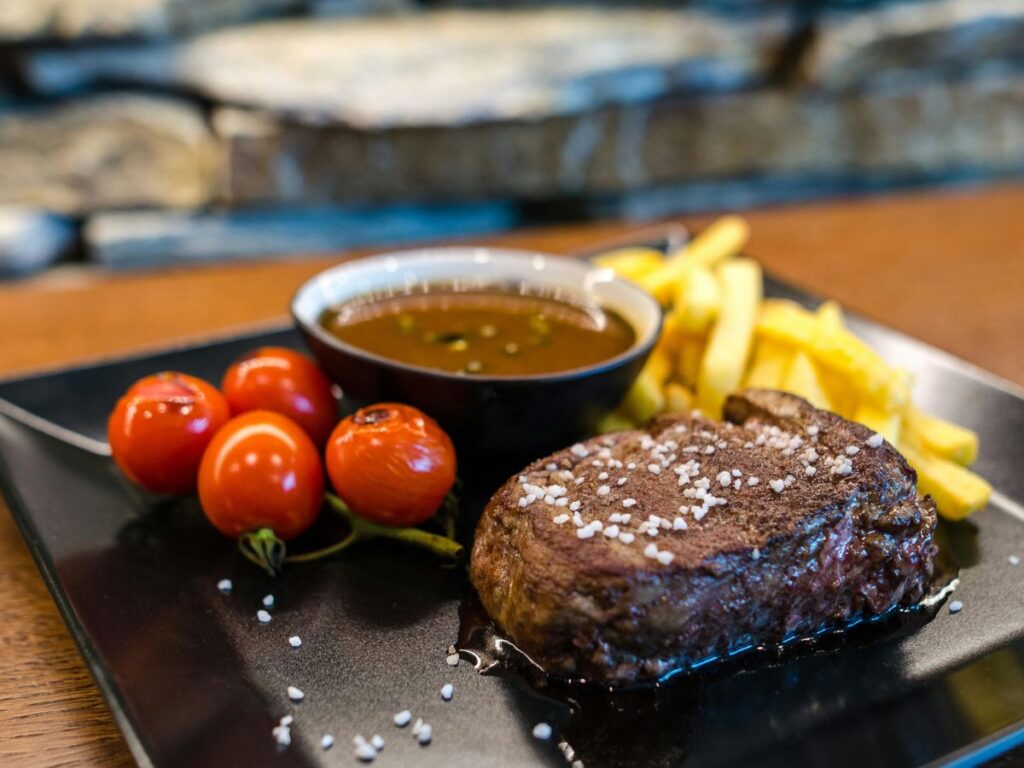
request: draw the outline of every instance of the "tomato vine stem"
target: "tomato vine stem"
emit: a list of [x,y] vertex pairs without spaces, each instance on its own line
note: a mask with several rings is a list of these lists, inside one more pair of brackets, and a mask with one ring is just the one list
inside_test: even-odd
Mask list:
[[257,530],[244,533],[238,538],[238,546],[241,553],[249,560],[264,569],[269,575],[274,576],[278,575],[286,558],[286,545],[270,528],[261,528]]
[[[348,522],[349,531],[340,541],[318,550],[288,555],[285,543],[267,527],[243,534],[238,539],[239,549],[246,558],[262,568],[272,576],[278,575],[285,563],[300,563],[311,562],[329,557],[348,548],[357,543],[381,538],[395,540],[430,551],[448,561],[455,562],[460,558],[464,550],[463,546],[449,536],[443,536],[412,527],[397,527],[378,524],[356,515],[339,496],[328,493],[325,498],[329,508]],[[446,500],[447,514],[443,524],[447,532],[453,532],[452,500]]]

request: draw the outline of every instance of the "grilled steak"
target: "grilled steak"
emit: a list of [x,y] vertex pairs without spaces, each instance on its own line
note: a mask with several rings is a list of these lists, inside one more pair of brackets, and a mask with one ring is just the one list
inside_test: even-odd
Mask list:
[[654,679],[673,669],[751,644],[774,643],[918,601],[926,592],[933,570],[936,513],[930,500],[916,495],[916,475],[897,451],[871,431],[781,392],[750,390],[728,399],[723,423],[695,415],[661,416],[644,431],[628,431],[595,438],[535,462],[496,492],[479,522],[471,562],[471,579],[486,610],[504,632],[549,673],[619,684]]

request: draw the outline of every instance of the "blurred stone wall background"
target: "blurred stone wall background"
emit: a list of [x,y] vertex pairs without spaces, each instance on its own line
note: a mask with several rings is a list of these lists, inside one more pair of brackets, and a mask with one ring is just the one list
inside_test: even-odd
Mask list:
[[570,3],[397,0],[0,0],[0,274],[24,274],[70,258],[123,267],[341,249],[352,246],[485,232],[519,223],[614,215],[638,218],[897,187],[1024,175],[1024,0],[900,0],[873,2],[711,0],[689,3]]

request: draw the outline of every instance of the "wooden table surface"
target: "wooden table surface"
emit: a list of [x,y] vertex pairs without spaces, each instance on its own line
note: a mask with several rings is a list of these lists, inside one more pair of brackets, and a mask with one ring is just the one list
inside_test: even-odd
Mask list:
[[[754,236],[748,250],[774,274],[812,292],[836,298],[843,304],[1024,385],[1024,356],[1020,340],[1024,316],[1024,184],[784,207],[748,212]],[[304,279],[338,259],[321,257],[131,274],[110,274],[83,268],[57,270],[32,280],[0,286],[0,374],[27,371],[134,350],[158,347],[172,339],[200,338],[284,315],[290,295]],[[0,765],[130,765],[131,758],[8,513],[0,511],[0,680]],[[613,222],[517,232],[484,239],[488,243],[562,252],[640,227]],[[683,222],[698,227],[709,219],[703,216]]]

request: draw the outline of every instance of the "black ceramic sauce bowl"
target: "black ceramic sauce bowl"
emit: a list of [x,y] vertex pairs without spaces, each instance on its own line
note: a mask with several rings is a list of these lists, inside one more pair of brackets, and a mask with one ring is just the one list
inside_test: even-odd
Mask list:
[[[302,286],[293,298],[291,312],[312,353],[349,399],[359,403],[394,401],[415,405],[436,419],[454,439],[461,466],[488,467],[488,475],[502,476],[593,431],[598,421],[622,400],[656,342],[663,317],[657,301],[637,286],[585,261],[530,252],[463,247],[402,251],[344,263],[320,273]],[[341,341],[318,324],[323,310],[366,294],[409,289],[414,286],[453,282],[465,285],[523,284],[556,291],[567,298],[613,310],[631,324],[637,336],[632,346],[622,354],[594,365],[551,374],[512,376],[472,376],[455,374],[398,362]]]

